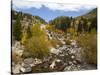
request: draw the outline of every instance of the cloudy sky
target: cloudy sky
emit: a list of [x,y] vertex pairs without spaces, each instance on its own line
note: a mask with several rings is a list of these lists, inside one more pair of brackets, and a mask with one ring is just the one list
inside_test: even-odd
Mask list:
[[12,2],[12,6],[13,10],[25,12],[23,13],[29,13],[33,15],[37,15],[41,17],[47,21],[51,20],[52,19],[53,19],[58,16],[70,16],[74,17],[82,15],[88,12],[94,8],[96,8],[96,6],[85,5],[75,4],[66,4],[54,3],[50,3],[44,2],[46,3],[40,2],[34,2],[26,0],[13,0]]

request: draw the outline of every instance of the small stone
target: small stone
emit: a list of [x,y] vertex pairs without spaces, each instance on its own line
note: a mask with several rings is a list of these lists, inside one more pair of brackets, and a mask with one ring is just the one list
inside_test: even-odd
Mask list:
[[20,68],[21,72],[25,73],[30,72],[31,72],[32,69],[30,65],[25,64],[24,66]]
[[74,64],[70,61],[67,63],[70,65]]
[[71,40],[71,46],[75,48],[76,46],[77,48],[77,45],[75,40]]
[[56,62],[61,62],[61,60],[59,59],[57,59]]
[[59,45],[56,45],[57,48],[59,48]]
[[76,64],[77,64],[77,61],[74,60],[73,63]]
[[55,61],[54,60],[50,66],[50,69],[54,69],[55,65]]
[[61,42],[64,46],[66,43],[66,42],[61,40]]
[[76,66],[79,68],[80,68],[80,65]]
[[38,64],[42,63],[42,60],[35,58],[35,62],[34,63],[35,65]]
[[21,72],[25,72],[25,68],[22,67],[20,68]]
[[71,58],[74,59],[75,57],[76,56],[72,55]]
[[64,54],[60,54],[61,58],[62,57],[66,56]]

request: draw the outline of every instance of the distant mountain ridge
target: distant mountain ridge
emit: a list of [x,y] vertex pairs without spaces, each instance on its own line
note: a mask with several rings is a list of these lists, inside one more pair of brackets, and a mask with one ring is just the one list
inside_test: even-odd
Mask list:
[[88,12],[83,15],[77,17],[84,17],[89,19],[97,17],[97,8],[94,8],[94,9]]
[[21,12],[19,12],[12,10],[12,20],[16,20],[18,16],[19,18],[20,16],[20,20],[23,21],[27,21],[28,22],[29,21],[31,23],[41,23],[45,24],[46,23],[45,20],[38,16],[33,16],[33,15]]

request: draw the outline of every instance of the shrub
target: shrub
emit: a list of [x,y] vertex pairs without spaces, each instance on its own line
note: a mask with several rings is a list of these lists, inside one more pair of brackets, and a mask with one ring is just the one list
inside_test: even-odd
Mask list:
[[33,57],[42,58],[48,55],[49,53],[49,42],[42,37],[33,37],[27,41],[25,45],[26,48],[24,53],[24,57]]
[[39,37],[45,35],[44,31],[40,29],[40,25],[36,24],[34,25],[33,26],[31,32],[32,32],[32,36],[36,36]]
[[28,37],[26,31],[25,34],[24,32],[21,40],[22,45],[23,44],[27,41]]
[[93,64],[97,64],[97,39],[96,34],[88,34],[84,35],[83,37],[83,35],[80,37],[78,37],[78,45],[82,47],[83,50],[81,52],[83,57],[87,62],[88,63]]
[[46,56],[48,56],[49,52],[49,48],[50,44],[46,35],[43,31],[43,30],[40,29],[39,25],[34,25],[32,29],[32,37],[25,42],[25,50],[23,55],[25,58],[28,57],[33,57],[42,58]]

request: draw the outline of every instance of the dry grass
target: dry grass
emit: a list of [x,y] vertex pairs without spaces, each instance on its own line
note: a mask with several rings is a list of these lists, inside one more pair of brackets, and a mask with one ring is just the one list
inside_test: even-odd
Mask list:
[[87,63],[93,64],[97,64],[97,38],[96,34],[93,34],[89,33],[91,34],[86,34],[83,36],[82,34],[79,38],[78,36],[77,42],[78,40],[78,44],[81,48],[82,46],[82,50],[83,49],[81,53],[82,53],[83,58],[87,61]]

